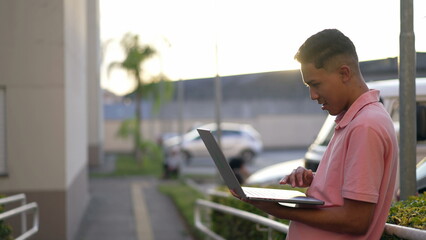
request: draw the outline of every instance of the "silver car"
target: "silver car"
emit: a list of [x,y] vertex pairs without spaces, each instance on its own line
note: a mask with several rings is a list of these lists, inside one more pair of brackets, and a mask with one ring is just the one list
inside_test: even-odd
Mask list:
[[[249,162],[253,160],[263,149],[263,144],[259,133],[251,125],[235,123],[221,123],[221,147],[225,155],[228,159],[237,157]],[[182,142],[178,137],[165,142],[166,149],[179,144],[183,158],[188,165],[193,158],[205,157],[209,156],[208,152],[197,131],[194,129],[184,134]],[[203,128],[210,129],[215,137],[217,138],[217,125],[214,123],[203,125],[198,128]]]

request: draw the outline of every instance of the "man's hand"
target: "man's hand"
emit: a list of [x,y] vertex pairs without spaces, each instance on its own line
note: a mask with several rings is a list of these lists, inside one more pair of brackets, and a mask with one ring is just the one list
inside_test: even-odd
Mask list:
[[229,190],[230,192],[234,197],[239,199],[242,200],[242,199],[234,190],[230,189]]
[[[242,198],[236,194],[234,190],[230,190],[231,194],[235,197],[254,206],[259,209],[269,214],[281,219],[286,219],[299,222],[318,228],[329,231],[347,234],[360,235],[365,234],[368,230],[372,220],[376,204],[372,203],[353,200],[344,198],[343,206],[339,206],[324,208],[291,208],[280,205],[276,202],[266,201],[260,201],[250,200],[246,198]],[[284,182],[290,184],[295,183],[295,186],[301,187],[308,186],[311,184],[313,177],[312,171],[299,167],[279,183]],[[296,181],[298,174],[302,179],[302,184]]]
[[314,177],[314,173],[309,168],[309,170],[302,167],[298,167],[298,168],[293,170],[291,174],[286,176],[282,179],[281,179],[279,183],[282,184],[289,184],[293,187],[308,187],[310,186],[312,182]]

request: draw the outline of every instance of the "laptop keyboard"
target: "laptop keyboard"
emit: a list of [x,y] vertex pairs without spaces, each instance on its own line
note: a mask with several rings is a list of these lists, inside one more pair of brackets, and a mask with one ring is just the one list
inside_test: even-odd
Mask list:
[[[296,191],[281,191],[278,189],[257,188],[246,187],[242,187],[245,193],[248,197],[257,197],[269,199],[283,199],[291,197],[302,196],[304,196],[304,194],[300,192]],[[289,196],[292,195],[294,196]]]

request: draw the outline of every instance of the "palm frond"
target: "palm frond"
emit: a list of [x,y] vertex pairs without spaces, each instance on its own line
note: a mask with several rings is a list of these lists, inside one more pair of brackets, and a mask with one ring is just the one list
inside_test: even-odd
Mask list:
[[108,65],[107,70],[107,76],[109,77],[110,75],[112,70],[116,69],[120,69],[121,68],[122,70],[122,62],[112,62]]

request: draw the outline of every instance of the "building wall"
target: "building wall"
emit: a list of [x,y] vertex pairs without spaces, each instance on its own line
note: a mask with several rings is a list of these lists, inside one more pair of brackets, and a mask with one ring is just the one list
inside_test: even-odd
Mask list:
[[324,114],[304,114],[306,115],[290,114],[292,115],[281,116],[273,115],[267,116],[267,115],[259,117],[258,121],[259,125],[257,129],[263,137],[265,148],[273,149],[276,148],[304,148],[310,145],[316,137],[326,117]]
[[[290,70],[288,71],[281,71],[238,75],[221,77],[222,95],[221,111],[222,121],[231,121],[252,124],[260,133],[263,139],[265,148],[281,148],[306,147],[314,140],[326,116],[317,103],[309,98],[309,92],[302,82],[300,70]],[[142,103],[142,110],[143,114],[142,131],[144,138],[152,140],[165,133],[180,133],[180,127],[179,118],[183,118],[182,129],[187,130],[200,123],[215,122],[215,78],[205,78],[174,82],[175,95],[173,100],[161,106],[159,114],[152,114],[152,102],[145,99]],[[134,114],[134,104],[109,96],[104,107],[105,119],[105,152],[131,151],[131,140],[125,140],[117,138],[116,134],[122,120],[132,118]],[[366,81],[393,79],[398,77],[397,57],[378,60],[361,62],[360,66]],[[426,53],[417,53],[417,77],[426,76]],[[180,99],[179,92],[183,95]]]
[[87,79],[88,87],[87,91],[88,109],[88,151],[89,165],[97,165],[102,164],[103,160],[103,116],[102,97],[100,83],[100,63],[101,59],[100,52],[100,42],[99,9],[99,5],[98,1],[87,1],[87,40],[90,47],[86,49],[87,51]]
[[86,0],[37,0],[33,1],[19,0],[0,0],[0,85],[6,89],[6,113],[7,175],[0,178],[0,192],[4,194],[26,193],[29,201],[35,201],[39,204],[40,218],[40,231],[33,239],[72,239],[79,221],[88,202],[87,171],[87,155],[86,66]]
[[67,239],[74,239],[75,232],[76,233],[89,201],[87,168],[88,162],[88,140],[87,81],[87,49],[89,49],[87,42],[87,0],[64,0],[64,32],[65,70],[64,74],[65,90],[65,153],[66,184],[65,188],[66,194],[66,235]]
[[120,127],[121,121],[122,120],[115,120],[111,121],[105,121],[104,126],[104,150],[107,152],[128,152],[132,151],[133,147],[132,148],[133,144],[131,139],[123,139],[117,136],[117,133]]
[[[261,134],[265,149],[305,148],[311,144],[315,138],[326,117],[326,114],[290,114],[288,115],[262,115],[256,118],[251,119],[247,118],[229,118],[223,120],[230,122],[247,123],[252,125]],[[122,120],[107,120],[104,125],[105,137],[104,151],[109,152],[128,152],[132,151],[132,139],[123,139],[116,136]],[[179,128],[178,120],[166,120],[162,121],[157,118],[152,120],[144,120],[142,124],[142,131],[144,138],[155,142],[160,133],[171,132],[177,133]],[[184,129],[187,130],[199,124],[209,123],[215,120],[211,118],[196,118],[184,120]]]
[[[0,15],[2,26],[1,42],[6,44],[0,45],[1,50],[0,59],[0,84],[6,88],[6,104],[7,146],[8,153],[7,160],[9,176],[2,179],[0,185],[2,190],[45,189],[63,189],[65,185],[65,161],[54,161],[54,159],[64,159],[65,144],[64,85],[63,71],[64,67],[63,50],[63,36],[57,33],[62,31],[61,22],[61,14],[62,4],[55,2],[46,7],[34,1],[29,4],[25,1],[9,1],[1,0]],[[47,165],[55,171],[46,172]],[[37,30],[33,26],[39,26]]]

